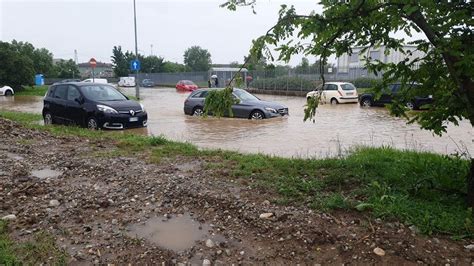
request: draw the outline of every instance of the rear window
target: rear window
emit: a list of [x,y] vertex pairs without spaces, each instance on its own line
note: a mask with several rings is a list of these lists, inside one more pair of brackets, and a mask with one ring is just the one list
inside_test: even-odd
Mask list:
[[336,91],[337,89],[337,85],[333,84],[326,84],[325,83],[324,88],[323,90],[330,91]]
[[207,96],[208,92],[209,91],[201,91],[199,92],[198,92],[193,95],[192,94],[192,98],[205,98]]
[[58,85],[54,90],[54,98],[65,99],[66,99],[67,87],[67,85]]
[[345,83],[347,84],[342,84],[340,85],[343,90],[347,91],[352,90],[356,90],[355,86],[349,83]]
[[46,95],[48,97],[53,97],[54,93],[55,86],[51,86],[48,91]]

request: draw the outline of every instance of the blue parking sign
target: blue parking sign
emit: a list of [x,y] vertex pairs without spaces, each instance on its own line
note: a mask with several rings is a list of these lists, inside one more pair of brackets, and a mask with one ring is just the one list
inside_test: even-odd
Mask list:
[[136,59],[130,62],[130,69],[133,71],[139,71],[141,67],[140,61],[137,59]]

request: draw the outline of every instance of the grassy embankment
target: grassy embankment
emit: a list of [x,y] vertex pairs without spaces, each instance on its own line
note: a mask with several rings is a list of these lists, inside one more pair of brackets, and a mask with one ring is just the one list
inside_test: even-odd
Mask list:
[[34,234],[33,240],[23,243],[15,243],[9,238],[7,222],[0,220],[0,265],[34,265],[39,263],[37,262],[47,262],[51,265],[66,265],[66,261],[67,255],[64,251],[57,247],[54,237],[45,231],[41,231]]
[[45,86],[25,86],[23,90],[15,91],[15,95],[20,96],[44,96],[47,90],[48,90],[48,86],[44,85]]
[[207,169],[215,170],[216,176],[234,179],[274,191],[279,195],[278,204],[299,205],[303,204],[318,210],[329,211],[336,209],[355,210],[388,220],[397,220],[416,227],[425,234],[446,234],[456,237],[472,237],[474,233],[473,217],[464,200],[466,192],[466,178],[469,168],[468,161],[455,157],[422,152],[396,150],[388,147],[378,148],[355,148],[348,156],[341,158],[317,159],[299,159],[283,158],[258,154],[241,154],[236,152],[217,150],[201,150],[192,144],[170,141],[161,136],[149,137],[115,132],[91,131],[80,128],[60,126],[42,127],[35,122],[41,119],[41,115],[10,112],[0,112],[0,116],[17,121],[28,127],[48,131],[55,135],[70,135],[115,142],[117,147],[114,152],[105,154],[95,154],[95,156],[117,156],[134,153],[141,153],[146,155],[150,162],[160,163],[178,156],[205,159]]

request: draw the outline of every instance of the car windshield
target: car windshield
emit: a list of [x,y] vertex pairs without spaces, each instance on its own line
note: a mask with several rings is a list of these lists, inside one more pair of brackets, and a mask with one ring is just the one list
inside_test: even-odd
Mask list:
[[243,101],[258,101],[259,99],[253,95],[247,92],[248,91],[240,90],[234,90],[233,94],[238,98]]
[[192,81],[186,80],[182,82],[186,85],[195,85]]
[[342,89],[347,91],[350,90],[354,90],[356,89],[352,84],[348,83],[344,84],[342,84],[340,85]]
[[102,101],[119,101],[126,100],[128,99],[114,88],[110,86],[104,85],[89,85],[87,86],[82,86],[81,89],[85,97],[91,100]]

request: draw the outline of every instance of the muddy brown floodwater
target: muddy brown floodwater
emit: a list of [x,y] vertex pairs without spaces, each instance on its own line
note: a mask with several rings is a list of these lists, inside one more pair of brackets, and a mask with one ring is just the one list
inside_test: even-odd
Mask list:
[[[461,153],[474,153],[474,132],[468,121],[461,121],[460,126],[448,125],[448,132],[441,137],[435,136],[430,131],[422,130],[415,124],[407,125],[406,120],[390,116],[387,110],[379,107],[363,108],[356,104],[334,105],[322,105],[318,109],[315,123],[309,122],[303,122],[305,97],[262,95],[258,95],[261,99],[279,102],[288,106],[291,116],[260,121],[252,121],[244,119],[224,118],[202,118],[186,116],[183,112],[183,104],[188,94],[177,93],[172,87],[168,89],[141,89],[143,102],[149,114],[149,128],[127,130],[123,132],[133,132],[138,134],[163,135],[174,140],[187,141],[203,148],[219,148],[233,150],[248,153],[260,153],[290,157],[325,157],[343,154],[352,148],[359,145],[376,146],[390,146],[401,149],[409,149],[423,151],[431,151],[444,154]],[[0,97],[0,109],[34,112],[41,112],[42,104],[42,97]],[[126,93],[133,95],[134,89],[125,89]]]

